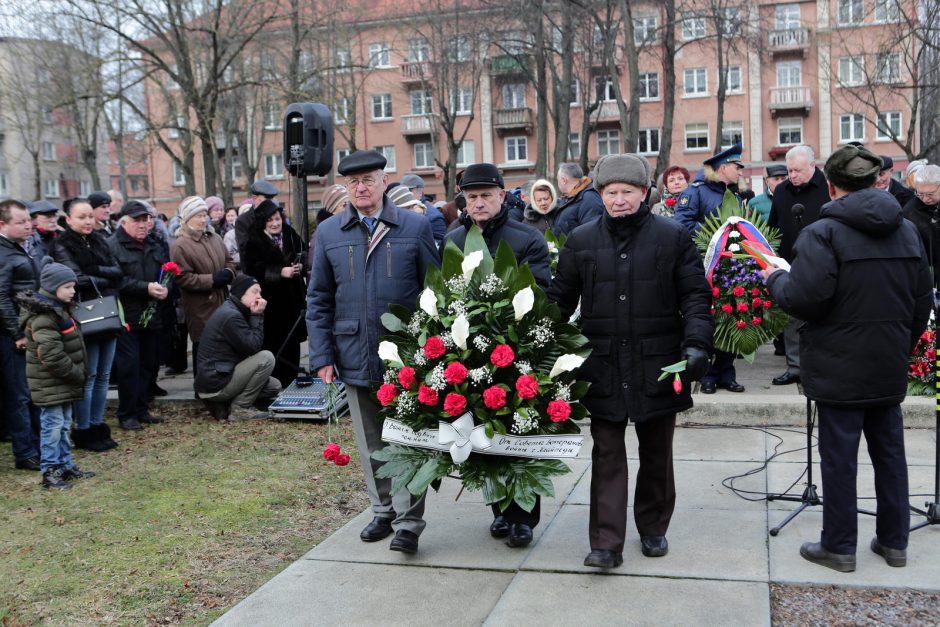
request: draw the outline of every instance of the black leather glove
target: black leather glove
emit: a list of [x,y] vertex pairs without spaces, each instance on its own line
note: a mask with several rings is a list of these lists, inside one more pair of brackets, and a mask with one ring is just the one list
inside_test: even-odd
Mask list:
[[213,274],[213,278],[212,289],[219,289],[230,284],[234,278],[232,273],[227,269],[223,269]]
[[684,360],[687,360],[686,373],[690,381],[698,381],[707,373],[710,366],[710,360],[706,351],[696,347],[687,347],[683,353]]

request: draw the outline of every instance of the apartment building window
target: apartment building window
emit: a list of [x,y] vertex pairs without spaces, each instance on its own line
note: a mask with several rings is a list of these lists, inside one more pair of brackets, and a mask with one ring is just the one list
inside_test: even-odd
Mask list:
[[902,115],[900,111],[893,112],[882,112],[877,114],[876,121],[876,140],[892,140],[897,137],[901,137]]
[[41,152],[40,150],[41,158],[45,161],[56,161],[56,145],[52,142],[41,142]]
[[783,30],[801,28],[800,11],[799,4],[780,4],[775,7],[775,30]]
[[468,115],[472,113],[473,103],[473,93],[472,88],[466,87],[459,87],[451,90],[451,108],[454,114],[459,115]]
[[685,125],[685,150],[690,152],[705,151],[709,150],[709,128],[707,123],[693,123]]
[[430,47],[426,38],[417,38],[408,40],[408,62],[422,62],[430,60]]
[[90,182],[86,180],[80,180],[79,183],[79,196],[87,198],[87,197],[92,191]]
[[46,198],[59,198],[60,195],[59,180],[54,178],[52,179],[43,179],[43,193]]
[[727,121],[722,124],[721,149],[729,148],[738,143],[743,143],[743,122],[739,121]]
[[375,146],[374,149],[385,157],[387,162],[384,171],[387,172],[395,172],[397,167],[396,164],[396,154],[394,145],[383,145],[379,146]]
[[683,79],[685,96],[699,96],[707,94],[707,73],[706,68],[689,68],[684,70]]
[[509,83],[502,86],[502,104],[504,109],[522,108],[526,106],[526,85],[522,83]]
[[515,163],[528,161],[527,150],[527,137],[522,136],[516,137],[507,137],[505,141],[505,152],[506,162]]
[[740,9],[737,7],[725,7],[719,11],[719,25],[721,29],[721,33],[726,37],[735,37],[740,35],[742,26],[740,14]]
[[4,171],[0,171],[0,196],[8,196],[10,192],[9,191],[9,183],[8,174]]
[[349,118],[351,108],[350,103],[350,99],[342,97],[335,102],[333,107],[334,111],[334,121],[338,124],[345,124]]
[[279,129],[281,125],[280,112],[280,104],[277,102],[267,102],[263,108],[263,125],[266,130],[275,130]]
[[876,55],[876,74],[875,78],[876,82],[891,84],[900,82],[901,78],[900,57],[899,53],[880,53]]
[[596,100],[601,101],[614,101],[616,98],[616,94],[612,78],[608,76],[597,76],[595,79],[595,92]]
[[233,180],[239,179],[243,177],[243,167],[242,163],[241,158],[237,156],[233,156],[231,160],[231,175]]
[[348,148],[340,148],[336,150],[336,163],[338,164],[345,158],[351,154],[351,150]]
[[704,38],[706,34],[706,24],[705,17],[695,13],[683,16],[681,23],[681,38],[686,41]]
[[739,94],[743,93],[742,73],[740,65],[731,65],[726,67],[726,94]]
[[529,44],[528,38],[524,32],[516,31],[508,31],[501,34],[501,46],[504,53],[508,55],[520,55],[524,53],[526,48]]
[[54,121],[53,116],[53,111],[52,107],[46,106],[42,106],[41,111],[41,119],[44,124],[53,124]]
[[637,146],[637,152],[643,154],[654,154],[659,152],[660,146],[660,129],[656,128],[639,129],[639,134]]
[[178,139],[181,135],[182,130],[187,128],[187,121],[185,115],[178,115],[174,124],[168,129],[167,136],[170,139]]
[[659,100],[659,86],[658,73],[651,72],[649,73],[641,73],[639,76],[639,97],[640,101]]
[[457,160],[456,165],[459,167],[463,167],[472,164],[476,162],[475,155],[475,142],[472,140],[468,140],[464,139],[460,144],[457,151]]
[[864,117],[860,114],[851,113],[853,114],[844,114],[840,116],[840,142],[845,143],[853,141],[864,142]]
[[837,16],[839,25],[856,25],[862,23],[864,16],[864,11],[863,0],[838,0]]
[[259,64],[262,80],[269,81],[277,80],[278,76],[277,69],[277,60],[273,54],[266,52],[261,52],[259,58]]
[[182,166],[178,163],[174,161],[172,170],[173,184],[175,186],[182,186],[186,184],[186,176]]
[[776,63],[776,75],[778,87],[796,87],[802,85],[801,68],[801,61],[787,61]]
[[571,160],[579,159],[581,155],[581,137],[579,133],[570,133],[568,145],[567,158]]
[[413,145],[414,167],[417,169],[423,169],[432,168],[434,165],[434,158],[431,143],[417,143]]
[[620,143],[620,130],[601,130],[597,131],[598,157],[610,154],[621,154]]
[[426,115],[431,113],[433,109],[432,104],[432,96],[429,90],[413,90],[410,92],[411,114],[414,115]]
[[874,21],[878,23],[899,22],[901,17],[900,8],[898,0],[874,0]]
[[778,119],[778,145],[794,145],[802,143],[803,119],[799,117],[783,117]]
[[450,40],[448,43],[448,59],[452,62],[465,62],[469,61],[471,54],[471,47],[469,38],[465,36],[460,36]]
[[284,169],[283,152],[265,154],[263,159],[264,163],[265,179],[280,179],[284,178]]
[[392,99],[391,94],[376,94],[371,96],[372,108],[372,120],[385,120],[393,118]]
[[838,63],[839,80],[840,84],[847,86],[856,86],[864,83],[864,56],[858,55],[856,56],[840,57]]
[[385,68],[390,66],[390,54],[389,45],[384,42],[369,44],[369,66],[373,68]]
[[167,89],[171,91],[179,90],[181,88],[175,78],[176,75],[178,77],[177,64],[173,63],[168,65],[167,74]]
[[570,106],[580,106],[580,81],[576,79],[571,82],[570,88],[571,92],[570,95]]
[[656,34],[658,23],[656,15],[640,17],[634,19],[634,40],[637,47],[654,43],[656,39]]
[[347,48],[338,47],[334,49],[334,61],[337,71],[342,72],[348,72],[352,64],[351,61],[351,51]]
[[299,54],[298,61],[298,70],[303,74],[308,74],[314,71],[316,64],[316,57],[313,51],[309,49],[302,49]]

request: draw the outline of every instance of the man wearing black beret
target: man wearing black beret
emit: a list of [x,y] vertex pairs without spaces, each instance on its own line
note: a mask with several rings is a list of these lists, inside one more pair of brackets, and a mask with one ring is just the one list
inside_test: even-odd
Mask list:
[[892,567],[905,566],[909,529],[908,483],[901,406],[907,387],[908,358],[927,323],[931,305],[931,275],[916,227],[904,219],[900,205],[889,193],[872,187],[882,167],[882,159],[863,148],[846,145],[832,154],[824,167],[832,200],[823,206],[818,220],[804,228],[796,240],[790,272],[771,266],[762,271],[769,290],[784,311],[806,322],[801,332],[803,385],[806,397],[816,402],[819,416],[818,438],[823,488],[823,525],[820,541],[804,543],[799,552],[807,560],[845,573],[856,570],[857,522],[856,478],[859,437],[864,433],[873,467],[877,507],[876,535],[869,547]]
[[269,182],[263,179],[257,179],[249,187],[250,201],[253,208],[238,216],[235,223],[235,235],[238,249],[240,257],[244,255],[244,249],[256,219],[255,210],[264,200],[272,200],[278,193],[277,188]]

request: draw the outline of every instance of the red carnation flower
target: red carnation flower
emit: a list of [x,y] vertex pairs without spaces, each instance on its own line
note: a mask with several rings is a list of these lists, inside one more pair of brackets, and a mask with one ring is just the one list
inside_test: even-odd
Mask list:
[[436,359],[445,354],[446,350],[445,345],[439,336],[433,336],[428,338],[423,349],[426,357],[430,359]]
[[501,387],[494,385],[484,391],[483,396],[485,406],[490,409],[495,410],[502,409],[506,404],[506,391]]
[[751,321],[754,326],[759,326],[763,321],[761,317],[757,316],[751,319],[753,320]]
[[328,460],[333,461],[339,455],[341,450],[339,445],[335,443],[329,443],[323,452],[323,457]]
[[416,381],[414,368],[408,367],[404,367],[399,370],[398,376],[398,380],[403,389],[410,390]]
[[751,295],[756,297],[760,295],[760,289],[756,287],[751,290]]
[[461,415],[466,409],[467,400],[463,395],[456,393],[450,393],[445,397],[444,406],[444,411],[454,417]]
[[720,295],[720,289],[716,287],[712,288],[712,294],[713,298],[718,298]]
[[751,305],[753,309],[758,309],[762,307],[763,302],[761,298],[754,298]]
[[439,400],[437,392],[431,388],[422,384],[419,388],[418,393],[418,399],[421,403],[432,407],[437,405]]
[[731,304],[727,303],[723,304],[721,308],[724,314],[730,314],[733,312],[733,308]]
[[737,312],[744,313],[748,312],[749,308],[747,304],[745,303],[738,303],[736,308]]
[[388,383],[381,385],[377,393],[377,397],[383,407],[387,406],[396,398],[398,391],[396,387],[393,384]]
[[763,310],[767,310],[771,309],[773,303],[769,300],[764,300],[763,303]]
[[343,453],[342,454],[338,454],[334,460],[335,465],[340,466],[344,466],[348,465],[350,461],[350,455]]
[[571,414],[571,407],[567,402],[560,400],[555,400],[548,403],[547,410],[548,415],[552,422],[562,422],[568,419]]
[[507,367],[513,363],[515,356],[511,347],[506,344],[500,344],[495,347],[491,354],[490,361],[498,368]]
[[682,390],[682,382],[681,380],[678,376],[674,378],[673,383],[673,387],[674,391],[676,394],[680,394]]
[[538,392],[538,382],[536,378],[531,375],[523,375],[518,378],[515,385],[518,396],[523,399],[530,399],[535,397]]
[[670,197],[664,200],[664,204],[669,207],[674,207],[677,201],[678,200],[674,197]]
[[468,370],[464,365],[458,362],[450,363],[444,371],[444,377],[447,382],[452,385],[458,385],[464,382],[468,375]]
[[174,262],[170,261],[163,264],[161,268],[166,273],[172,273],[173,275],[178,277],[181,273],[181,268]]
[[746,328],[747,324],[746,322],[742,320],[738,320],[736,323],[736,327],[739,329],[743,329]]
[[733,288],[732,292],[735,297],[740,297],[744,295],[745,291],[744,287],[741,286],[737,286]]

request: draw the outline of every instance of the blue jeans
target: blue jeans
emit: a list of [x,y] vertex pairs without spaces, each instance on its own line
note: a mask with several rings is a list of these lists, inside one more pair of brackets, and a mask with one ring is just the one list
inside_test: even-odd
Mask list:
[[39,457],[39,410],[32,404],[26,374],[25,352],[16,349],[14,340],[10,336],[0,336],[0,385],[2,385],[8,432],[12,441],[13,454],[16,461]]
[[75,423],[76,429],[83,430],[103,423],[111,370],[117,344],[117,337],[87,340],[86,345],[88,376],[84,388],[84,394],[83,399],[75,404]]
[[72,403],[67,403],[58,405],[42,407],[40,413],[41,433],[40,438],[41,460],[41,470],[44,473],[55,466],[72,467],[71,446],[69,435],[72,419]]

